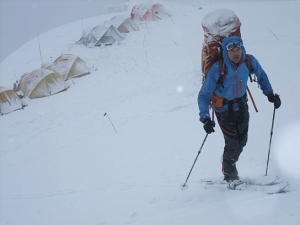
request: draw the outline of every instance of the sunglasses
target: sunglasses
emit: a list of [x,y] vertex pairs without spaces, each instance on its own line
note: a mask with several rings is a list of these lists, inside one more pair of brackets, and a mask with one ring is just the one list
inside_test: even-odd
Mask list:
[[235,42],[228,44],[226,47],[227,50],[231,50],[235,48],[241,48],[242,47],[242,43],[240,42]]

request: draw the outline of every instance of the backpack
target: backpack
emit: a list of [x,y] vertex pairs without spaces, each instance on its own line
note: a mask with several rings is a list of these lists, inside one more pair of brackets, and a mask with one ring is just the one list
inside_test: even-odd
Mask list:
[[[222,48],[221,44],[224,38],[231,36],[237,36],[241,37],[240,26],[241,28],[241,23],[239,19],[233,11],[226,9],[219,9],[213,11],[209,13],[203,18],[202,23],[202,27],[204,31],[204,39],[202,49],[201,59],[202,75],[202,84],[203,84],[208,72],[211,67],[215,62],[219,61],[220,74],[219,78],[217,82],[216,88],[222,86],[225,78],[226,70],[226,66],[223,62],[222,52]],[[226,99],[224,99],[213,94],[211,97],[211,101],[210,104],[213,109],[214,106],[221,107]],[[256,81],[254,75],[254,81],[252,78],[253,70],[250,59],[248,55],[246,55],[245,62],[249,71],[249,77],[251,82]],[[256,110],[257,111],[256,107],[253,100],[252,96],[248,88],[247,89]],[[244,96],[247,98],[247,95]]]
[[231,10],[225,9],[219,9],[213,11],[209,13],[204,17],[202,21],[202,25],[204,32],[204,37],[202,49],[201,60],[201,67],[202,65],[203,80],[202,81],[203,83],[209,70],[214,63],[222,58],[222,49],[221,44],[224,38],[231,36],[237,36],[241,37],[240,26],[241,28],[241,23],[239,19]]

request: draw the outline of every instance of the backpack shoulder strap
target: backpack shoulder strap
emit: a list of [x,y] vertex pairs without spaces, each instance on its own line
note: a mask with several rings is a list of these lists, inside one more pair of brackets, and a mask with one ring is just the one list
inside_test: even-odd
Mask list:
[[224,59],[221,57],[218,61],[219,63],[220,75],[216,85],[216,89],[217,88],[223,85],[224,80],[225,78],[226,70],[226,66],[224,62]]
[[247,67],[249,71],[249,77],[251,82],[253,82],[252,75],[254,72],[254,70],[252,66],[251,61],[248,54],[247,53],[244,61],[247,66]]
[[[221,86],[222,86],[225,78],[226,70],[226,66],[224,62],[224,59],[222,57],[217,61],[219,61],[220,75],[216,85],[216,89],[217,88]],[[253,82],[252,75],[254,72],[254,70],[252,66],[251,61],[248,54],[247,53],[244,61],[249,71],[249,73],[250,81]]]

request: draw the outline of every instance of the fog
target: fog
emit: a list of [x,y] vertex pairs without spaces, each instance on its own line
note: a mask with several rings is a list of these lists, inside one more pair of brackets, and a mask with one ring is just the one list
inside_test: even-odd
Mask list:
[[[60,26],[64,25],[68,23],[87,18],[101,15],[107,13],[107,5],[115,3],[122,3],[124,0],[0,0],[0,58],[0,63],[10,54],[27,42],[38,35]],[[77,11],[79,7],[81,10]]]
[[[129,0],[0,0],[0,64],[7,56],[27,42],[38,35],[58,27],[75,21],[108,13],[107,8],[106,7],[111,4],[120,4]],[[259,0],[182,0],[161,0],[157,2],[164,2],[170,4],[175,3],[194,4],[198,3],[209,4],[219,2],[228,2],[261,1]],[[267,2],[271,0],[263,0]],[[78,8],[82,9],[78,12]]]

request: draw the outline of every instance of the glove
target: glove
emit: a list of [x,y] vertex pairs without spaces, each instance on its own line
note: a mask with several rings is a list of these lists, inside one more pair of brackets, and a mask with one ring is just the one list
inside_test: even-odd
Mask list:
[[279,95],[277,94],[274,95],[274,93],[269,94],[267,95],[268,99],[269,102],[274,103],[274,106],[277,110],[281,105],[281,101]]
[[205,119],[204,123],[204,127],[203,125],[205,131],[207,131],[205,132],[209,134],[216,131],[214,129],[215,125],[215,121],[213,121],[209,118]]

